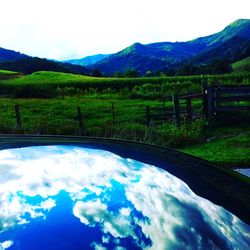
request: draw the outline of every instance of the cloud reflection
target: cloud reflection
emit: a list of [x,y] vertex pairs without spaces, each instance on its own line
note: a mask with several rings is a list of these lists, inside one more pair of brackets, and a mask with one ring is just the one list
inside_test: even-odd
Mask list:
[[[70,146],[41,146],[4,150],[0,151],[0,202],[1,206],[0,215],[0,234],[14,228],[18,225],[31,223],[34,218],[46,218],[47,213],[56,207],[57,196],[62,190],[68,193],[73,203],[72,213],[83,224],[91,228],[98,227],[104,233],[100,241],[93,241],[90,246],[95,249],[108,249],[111,245],[115,249],[129,248],[126,240],[130,240],[134,249],[245,249],[250,247],[250,227],[223,208],[216,205],[205,199],[194,194],[184,182],[165,171],[158,168],[129,159],[125,159],[106,151]],[[9,243],[14,244],[10,240],[0,243],[0,249],[6,249]]]

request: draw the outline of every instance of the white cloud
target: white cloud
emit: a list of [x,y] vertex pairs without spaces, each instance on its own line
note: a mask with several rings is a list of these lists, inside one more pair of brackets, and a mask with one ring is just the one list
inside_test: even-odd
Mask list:
[[108,244],[110,241],[110,237],[108,236],[102,236],[102,242],[106,244]]
[[113,249],[116,250],[126,250],[126,248],[119,246],[117,246]]
[[73,210],[73,214],[80,219],[80,221],[86,225],[91,226],[95,226],[98,224],[102,229],[104,233],[110,233],[114,237],[125,238],[131,236],[137,240],[137,238],[133,231],[133,228],[130,221],[130,218],[121,214],[117,215],[108,210],[107,205],[101,202],[99,198],[95,201],[82,202],[80,201],[76,202]]
[[122,214],[124,216],[129,216],[131,212],[131,209],[129,208],[121,208],[120,210],[120,214]]
[[95,242],[91,244],[91,247],[95,249],[96,250],[107,250],[107,248],[102,246],[102,245]]
[[0,202],[1,206],[0,215],[0,233],[9,229],[12,227],[16,226],[16,224],[24,224],[29,223],[29,220],[28,220],[23,217],[25,214],[29,214],[31,218],[33,218],[44,217],[46,212],[50,211],[55,205],[56,205],[54,200],[52,199],[47,199],[47,200],[36,205],[31,205],[27,203],[25,197],[21,197],[16,193],[4,192],[0,192]]
[[1,243],[0,241],[0,250],[4,250],[7,249],[12,246],[14,242],[10,240],[6,241],[5,241]]
[[248,0],[229,1],[223,0],[218,1],[214,0],[207,1],[193,0],[188,1],[184,0],[125,0],[91,0],[74,0],[70,1],[66,0],[45,0],[41,1],[25,0],[10,0],[1,2],[0,29],[0,46],[21,51],[25,53],[37,56],[58,59],[72,57],[82,57],[88,55],[100,53],[112,53],[122,49],[135,42],[148,43],[152,42],[165,41],[187,40],[192,39],[198,36],[207,35],[219,31],[231,22],[239,18],[250,18],[249,9],[250,5]]
[[[137,222],[141,227],[144,234],[152,240],[152,249],[164,249],[173,248],[177,246],[187,249],[190,249],[185,244],[176,237],[176,231],[178,227],[188,232],[188,237],[193,240],[203,248],[206,243],[206,237],[211,237],[208,235],[200,235],[202,231],[200,230],[195,217],[200,218],[198,223],[204,223],[202,227],[212,227],[211,231],[216,235],[223,238],[231,243],[233,247],[241,246],[246,247],[250,241],[250,235],[249,231],[245,229],[244,224],[238,218],[221,207],[216,205],[205,199],[194,194],[187,185],[180,180],[165,171],[146,165],[140,170],[140,181],[131,183],[126,186],[126,193],[128,200],[130,200],[136,209],[149,219],[149,222],[138,219]],[[216,249],[216,240],[214,243],[211,238],[210,242]]]

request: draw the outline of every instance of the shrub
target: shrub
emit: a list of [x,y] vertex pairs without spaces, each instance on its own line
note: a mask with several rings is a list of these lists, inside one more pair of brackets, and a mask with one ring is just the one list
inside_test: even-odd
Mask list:
[[201,136],[203,128],[205,124],[206,123],[202,120],[196,120],[198,121],[194,121],[191,123],[185,123],[183,124],[178,127],[174,124],[170,123],[166,123],[158,127],[157,132],[157,136],[156,143],[162,145],[177,148],[186,146],[196,144],[201,142]]
[[51,88],[48,86],[44,86],[26,85],[22,85],[16,87],[13,92],[13,96],[16,98],[51,98],[55,96],[55,91]]

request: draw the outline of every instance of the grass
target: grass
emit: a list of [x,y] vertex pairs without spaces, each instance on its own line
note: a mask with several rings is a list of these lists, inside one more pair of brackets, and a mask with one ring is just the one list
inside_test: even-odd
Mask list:
[[[175,124],[158,122],[153,120],[150,127],[146,127],[146,104],[153,108],[163,108],[163,102],[157,100],[121,99],[119,95],[115,94],[111,95],[103,94],[96,95],[88,95],[76,97],[71,97],[48,99],[16,99],[4,98],[0,99],[0,133],[21,133],[44,134],[61,134],[76,135],[79,133],[77,115],[77,105],[81,108],[86,135],[133,140],[161,145],[165,146],[176,147],[183,145],[189,145],[199,141],[201,126],[197,123],[183,125],[180,129],[176,128]],[[22,130],[16,129],[14,105],[20,105],[20,109],[22,124]],[[113,122],[112,105],[113,102],[115,114]],[[171,102],[165,102],[166,107],[170,108]]]
[[0,74],[5,74],[9,75],[18,74],[17,72],[5,70],[0,70]]
[[77,120],[77,111],[76,107],[79,106],[83,114],[84,122],[87,132],[92,133],[91,131],[99,131],[104,125],[113,121],[111,103],[114,102],[115,114],[115,122],[129,122],[145,124],[145,105],[149,105],[155,107],[160,107],[163,102],[155,101],[148,101],[124,99],[120,99],[118,95],[100,95],[99,93],[98,97],[95,95],[88,95],[76,97],[71,97],[48,99],[16,99],[4,98],[0,99],[0,120],[5,121],[4,129],[2,125],[2,130],[8,132],[6,129],[13,127],[15,127],[15,120],[14,105],[19,103],[25,133],[39,133],[40,127],[46,127],[51,128],[47,131],[43,131],[43,133],[60,134],[69,133],[76,134],[78,125]]
[[248,57],[244,59],[236,62],[232,64],[233,71],[236,72],[249,72],[250,70],[250,57]]
[[[151,84],[169,84],[174,87],[177,91],[182,90],[184,83],[188,84],[190,88],[197,86],[201,87],[202,77],[200,76],[192,76],[160,77],[153,77],[131,78],[103,78],[91,77],[79,75],[69,74],[57,72],[40,71],[32,74],[15,79],[0,81],[0,85],[1,89],[8,88],[13,90],[17,87],[24,86],[48,87],[52,88],[63,87],[71,87],[84,89],[91,88],[96,88],[100,90],[107,88],[112,88],[116,89],[129,88],[136,86],[150,83]],[[220,81],[226,83],[232,82],[237,83],[242,83],[246,79],[250,80],[250,74],[244,73],[246,74],[224,75],[204,76],[205,80],[211,83]]]
[[200,144],[189,147],[186,147],[180,150],[186,153],[208,160],[212,162],[230,167],[250,167],[250,126],[246,125],[231,126],[227,126],[229,125],[221,127],[216,126],[208,127],[204,132],[204,136],[206,137],[206,141]]
[[8,80],[20,77],[21,76],[23,76],[23,74],[17,72],[5,70],[0,70],[0,81],[3,80]]

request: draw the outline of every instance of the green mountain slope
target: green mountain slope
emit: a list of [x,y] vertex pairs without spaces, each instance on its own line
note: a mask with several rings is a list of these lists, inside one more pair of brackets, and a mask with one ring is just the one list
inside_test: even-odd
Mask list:
[[232,63],[233,62],[237,61],[250,55],[250,39],[243,38],[238,36],[235,36],[215,47],[214,46],[210,47],[209,47],[201,53],[196,56],[195,56],[190,59],[190,63],[198,65],[201,64],[208,64],[218,59],[227,61]]
[[186,63],[191,63],[195,65],[204,65],[209,64],[218,59],[226,60],[231,63],[235,61],[243,58],[249,55],[250,49],[250,19],[239,19],[229,25],[224,29],[222,31],[212,35],[195,39],[187,42],[178,42],[174,43],[168,42],[154,43],[145,45],[138,43],[132,45],[117,53],[112,55],[107,58],[102,60],[91,66],[91,68],[96,68],[107,75],[111,75],[117,72],[124,72],[129,69],[136,69],[140,75],[144,75],[146,71],[151,70],[151,71],[166,70],[169,68],[173,68],[177,69]]
[[230,24],[224,29],[221,31],[212,35],[195,39],[189,42],[201,44],[206,44],[206,46],[213,46],[215,47],[228,40],[229,40],[235,36],[238,36],[242,38],[249,39],[250,39],[250,20],[248,19],[239,19],[234,22]]

